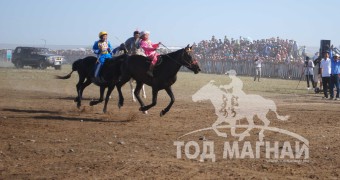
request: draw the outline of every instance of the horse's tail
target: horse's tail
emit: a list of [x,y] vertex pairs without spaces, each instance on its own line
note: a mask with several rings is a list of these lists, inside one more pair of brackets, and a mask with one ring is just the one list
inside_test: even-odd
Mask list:
[[56,75],[55,78],[58,79],[69,79],[74,71],[72,70],[70,73],[65,76],[60,76]]
[[81,61],[78,60],[76,61],[72,64],[72,71],[68,74],[65,76],[60,76],[56,75],[55,78],[58,79],[69,79],[74,71],[78,71],[79,67],[79,62]]

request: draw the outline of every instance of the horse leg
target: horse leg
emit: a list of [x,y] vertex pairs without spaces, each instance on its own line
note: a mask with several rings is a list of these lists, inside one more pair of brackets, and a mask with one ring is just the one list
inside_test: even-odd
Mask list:
[[146,111],[157,104],[157,100],[158,92],[159,90],[153,87],[152,88],[152,102],[151,104],[146,106],[143,106],[138,110],[142,111]]
[[82,97],[84,89],[92,83],[92,82],[88,77],[85,82],[82,84],[82,88],[80,90],[80,96]]
[[133,87],[133,79],[130,79],[129,83],[132,97],[134,102],[136,102],[136,97],[135,99],[134,91],[135,89]]
[[170,98],[170,102],[167,107],[160,112],[160,115],[161,117],[167,113],[170,109],[175,101],[175,98],[172,91],[171,86],[166,88],[165,87],[165,91],[166,91]]
[[104,106],[103,111],[105,114],[107,111],[107,105],[110,98],[110,96],[115,86],[116,85],[110,85],[108,88],[107,94],[106,94]]
[[104,93],[105,89],[105,86],[100,86],[100,96],[99,100],[94,100],[90,101],[90,106],[93,106],[98,104],[102,102],[103,100]]
[[146,99],[146,97],[145,86],[144,85],[142,86],[143,98]]
[[121,108],[124,104],[124,99],[121,89],[123,85],[131,79],[131,77],[130,76],[125,74],[126,75],[123,75],[116,85],[119,97],[118,103],[118,107]]
[[119,98],[118,103],[118,108],[120,109],[124,104],[124,99],[121,89],[122,86],[118,85],[117,84],[117,89]]
[[77,108],[80,108],[81,107],[82,91],[85,78],[85,77],[79,74],[79,80],[76,86],[77,92],[77,96],[74,101],[77,102]]
[[[144,103],[140,97],[140,91],[144,85],[142,84],[144,83],[138,82],[136,80],[136,87],[134,93],[134,94],[138,101],[141,107],[144,107],[145,106]],[[147,111],[143,111],[144,114],[147,114]]]

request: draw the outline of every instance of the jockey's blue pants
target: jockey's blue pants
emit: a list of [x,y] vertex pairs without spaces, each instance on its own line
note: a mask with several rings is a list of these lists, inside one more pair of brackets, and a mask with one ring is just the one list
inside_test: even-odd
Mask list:
[[102,66],[102,63],[99,62],[96,64],[95,75],[96,78],[99,77],[100,70]]
[[98,59],[99,62],[96,64],[95,75],[95,77],[98,77],[100,73],[101,68],[105,62],[108,58],[112,58],[111,54],[102,54]]

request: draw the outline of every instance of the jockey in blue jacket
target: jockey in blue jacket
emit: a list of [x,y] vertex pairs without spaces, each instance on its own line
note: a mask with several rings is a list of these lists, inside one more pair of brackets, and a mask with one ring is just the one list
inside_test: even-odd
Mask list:
[[104,63],[106,59],[111,58],[112,58],[112,48],[111,44],[107,39],[107,32],[103,31],[99,33],[99,37],[100,39],[94,43],[93,48],[94,53],[97,54],[98,59],[95,72],[95,77],[98,78],[100,70]]

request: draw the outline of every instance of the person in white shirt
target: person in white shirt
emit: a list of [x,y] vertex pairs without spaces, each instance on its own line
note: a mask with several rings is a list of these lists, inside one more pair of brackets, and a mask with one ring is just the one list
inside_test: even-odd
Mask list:
[[314,76],[314,72],[313,70],[314,68],[314,64],[312,60],[307,56],[306,55],[305,62],[305,72],[307,83],[307,87],[309,91],[310,87],[310,83],[309,83],[311,80],[312,86],[314,89],[315,87]]
[[328,98],[328,90],[330,91],[329,87],[330,83],[331,67],[331,60],[330,60],[328,51],[325,51],[323,54],[323,58],[320,63],[320,65],[322,80],[324,96],[323,99]]
[[258,77],[258,83],[260,80],[261,74],[261,70],[262,62],[264,62],[260,59],[258,58],[260,57],[256,57],[255,60],[255,72],[254,81],[256,81],[256,77]]

